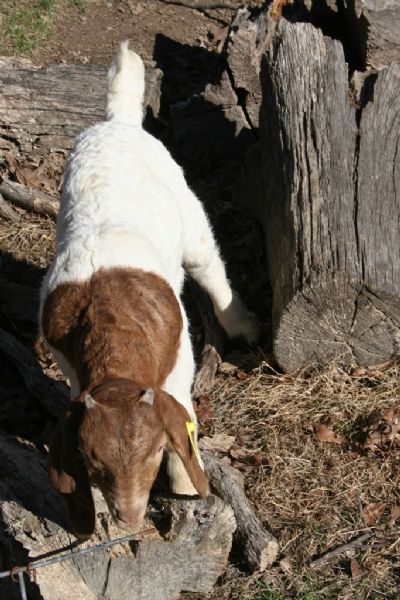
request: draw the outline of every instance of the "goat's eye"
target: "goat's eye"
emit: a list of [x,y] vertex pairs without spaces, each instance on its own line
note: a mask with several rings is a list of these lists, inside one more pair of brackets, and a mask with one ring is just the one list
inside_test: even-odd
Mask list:
[[164,447],[162,444],[158,449],[158,453],[159,452],[163,451]]

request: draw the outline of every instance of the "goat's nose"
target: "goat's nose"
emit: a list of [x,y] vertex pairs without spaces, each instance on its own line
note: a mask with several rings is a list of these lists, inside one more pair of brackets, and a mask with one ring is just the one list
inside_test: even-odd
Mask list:
[[119,523],[120,527],[124,528],[133,528],[137,527],[141,525],[142,519],[141,515],[135,510],[127,509],[115,509],[115,516]]

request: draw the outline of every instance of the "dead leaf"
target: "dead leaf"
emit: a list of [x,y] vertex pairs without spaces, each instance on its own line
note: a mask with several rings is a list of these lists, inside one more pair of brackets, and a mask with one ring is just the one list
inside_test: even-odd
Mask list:
[[368,426],[364,431],[366,434],[366,438],[362,448],[370,450],[373,452],[380,451],[400,444],[400,417],[399,410],[395,408],[390,408],[384,415],[380,417],[373,423]]
[[293,573],[293,571],[291,563],[289,559],[285,557],[286,558],[282,558],[279,562],[279,565],[283,573],[288,577],[292,577]]
[[247,449],[238,445],[235,445],[231,448],[229,453],[232,459],[239,461],[248,465],[255,465],[259,466],[268,464],[267,454],[259,448],[255,449]]
[[242,459],[247,457],[247,453],[246,450],[240,447],[236,446],[235,446],[230,449],[230,455],[233,459],[238,460],[242,460]]
[[228,435],[223,433],[221,434],[216,434],[212,437],[206,436],[202,437],[199,443],[199,447],[203,450],[209,450],[214,452],[218,452],[227,453],[235,442],[235,436]]
[[364,508],[362,512],[364,520],[366,525],[370,526],[374,525],[383,511],[387,503],[381,502],[376,503],[370,503]]
[[237,370],[237,366],[232,364],[228,362],[221,362],[218,367],[218,372],[222,374],[231,374],[235,372]]
[[194,409],[198,420],[199,426],[201,432],[209,434],[213,428],[214,416],[214,410],[211,404],[211,399],[207,396],[198,396],[193,403]]
[[350,559],[350,563],[351,577],[354,582],[358,581],[362,578],[363,574],[363,572],[358,562],[355,558]]
[[365,369],[361,367],[357,367],[357,368],[352,369],[351,374],[353,377],[360,377],[365,376],[367,372],[366,369]]
[[316,439],[320,442],[325,442],[329,443],[342,444],[343,438],[336,435],[330,427],[321,423],[313,424],[314,435],[315,433]]
[[247,379],[249,375],[246,372],[239,370],[236,372],[236,376],[239,380],[243,380]]

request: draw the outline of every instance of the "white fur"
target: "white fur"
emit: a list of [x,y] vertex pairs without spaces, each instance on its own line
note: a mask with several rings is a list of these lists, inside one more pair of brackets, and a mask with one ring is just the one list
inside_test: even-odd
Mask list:
[[[133,267],[156,273],[168,282],[179,300],[185,268],[210,295],[220,322],[229,336],[244,335],[250,343],[257,337],[257,327],[253,315],[247,311],[237,296],[233,294],[208,221],[199,201],[188,187],[182,171],[162,144],[141,127],[144,84],[144,66],[139,56],[128,50],[127,44],[123,44],[109,71],[109,88],[107,100],[107,121],[93,126],[79,135],[66,165],[60,211],[57,222],[57,244],[56,255],[42,286],[42,303],[50,291],[62,283],[88,280],[94,272],[103,267]],[[191,400],[191,389],[194,373],[194,363],[186,316],[180,302],[184,324],[177,361],[164,386],[188,411],[194,421],[195,416]],[[195,493],[188,477],[183,481],[180,460],[173,456],[169,468],[176,492]],[[76,393],[76,378],[61,356],[60,365],[72,382]]]

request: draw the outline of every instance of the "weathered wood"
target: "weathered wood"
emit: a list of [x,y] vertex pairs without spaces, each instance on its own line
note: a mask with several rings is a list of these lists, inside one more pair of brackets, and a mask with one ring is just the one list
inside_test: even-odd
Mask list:
[[[273,305],[274,353],[282,368],[291,372],[311,362],[321,363],[338,356],[346,362],[364,365],[382,362],[400,351],[400,281],[399,198],[396,190],[400,185],[400,156],[398,152],[400,120],[400,72],[396,64],[380,72],[375,81],[366,80],[363,105],[355,106],[350,99],[347,68],[341,44],[327,37],[309,24],[291,24],[282,19],[279,23],[269,52],[264,55],[262,66],[263,99],[260,126],[261,179],[262,193],[250,194],[246,198],[249,204],[256,202],[255,212],[264,224],[269,267],[274,296]],[[367,84],[374,93],[368,97]]]
[[204,452],[203,456],[206,469],[210,477],[211,484],[216,493],[232,507],[237,524],[236,530],[234,534],[234,540],[242,555],[243,561],[251,571],[263,571],[267,568],[276,560],[279,549],[277,540],[266,530],[250,505],[244,493],[244,482],[242,474],[237,470],[219,460],[209,452]]
[[[29,583],[29,591],[44,600],[99,600],[106,597],[110,600],[172,600],[183,590],[208,593],[227,563],[235,522],[231,508],[214,495],[200,501],[168,501],[171,526],[164,538],[156,531],[152,536],[134,544],[125,544],[37,570],[37,584]],[[69,546],[73,540],[66,530],[66,513],[60,496],[50,487],[44,460],[33,445],[16,440],[0,431],[0,528],[1,568],[5,570],[17,564],[23,565],[34,558]],[[112,522],[103,499],[98,491],[94,489],[97,512],[97,528],[92,540],[83,545],[88,546],[119,537],[123,534]],[[0,596],[12,598],[12,583],[0,579]]]
[[221,361],[221,357],[214,346],[206,343],[202,352],[201,361],[194,380],[193,387],[193,396],[196,397],[209,394],[213,386],[214,378],[218,369],[218,367]]
[[194,280],[190,280],[190,284],[192,295],[195,301],[200,314],[204,335],[203,349],[200,361],[193,385],[193,393],[194,397],[206,395],[211,391],[216,373],[221,360],[221,356],[224,348],[224,335],[215,315],[210,298],[206,293]]
[[20,220],[20,216],[13,208],[3,197],[0,193],[0,216],[11,222],[15,223],[19,221]]
[[57,199],[43,192],[30,188],[19,183],[4,179],[0,181],[0,193],[8,200],[12,203],[25,209],[31,211],[47,216],[55,220],[57,216],[59,207],[59,203]]
[[[35,66],[25,59],[0,58],[0,151],[6,156],[10,153],[17,164],[28,172],[35,172],[40,167],[44,182],[48,183],[49,173],[54,180],[54,192],[57,192],[66,153],[71,147],[77,134],[85,128],[104,119],[107,67],[92,65],[52,65],[44,67]],[[146,70],[145,111],[150,110],[154,116],[158,115],[160,103],[161,71],[150,66]]]
[[234,83],[235,90],[241,90],[241,102],[247,118],[253,128],[257,129],[259,125],[259,114],[261,103],[260,65],[268,30],[268,11],[265,7],[257,16],[253,15],[247,7],[239,9],[230,26],[227,48],[227,60],[230,73]]
[[370,531],[355,538],[351,541],[341,545],[334,549],[324,554],[319,558],[311,562],[310,565],[311,568],[318,568],[324,565],[331,560],[340,556],[340,555],[353,550],[363,547],[367,541],[373,537],[377,533],[374,531]]
[[348,33],[354,37],[354,26],[355,18],[351,19],[351,15],[355,12],[357,17],[358,34],[362,42],[364,55],[363,59],[366,66],[373,69],[379,69],[389,66],[391,62],[395,62],[400,63],[400,6],[398,0],[354,0],[346,0],[344,4],[348,25],[353,29]]

